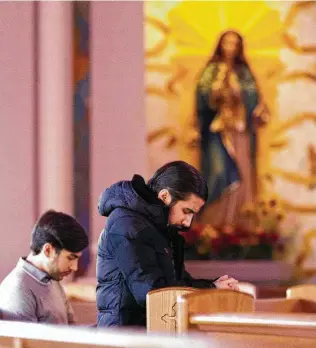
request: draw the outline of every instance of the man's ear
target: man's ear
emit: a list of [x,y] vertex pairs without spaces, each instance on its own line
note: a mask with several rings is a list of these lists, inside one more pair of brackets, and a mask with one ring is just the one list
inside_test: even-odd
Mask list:
[[171,204],[172,200],[172,198],[170,192],[166,189],[162,189],[158,194],[158,198],[163,201],[165,205],[169,206]]
[[54,247],[49,243],[45,243],[42,248],[42,251],[46,257],[50,258],[55,255],[55,251],[56,252]]

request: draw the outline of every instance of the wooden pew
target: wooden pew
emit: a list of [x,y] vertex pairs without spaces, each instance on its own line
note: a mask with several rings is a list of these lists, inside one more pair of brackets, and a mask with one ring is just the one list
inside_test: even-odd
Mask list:
[[216,341],[218,345],[227,348],[259,348],[263,347],[276,348],[294,348],[298,347],[303,348],[312,348],[316,346],[316,315],[300,314],[290,314],[284,315],[268,313],[252,313],[248,314],[242,313],[222,313],[224,314],[192,315],[189,319],[189,331],[202,333],[212,340],[212,342]]
[[258,299],[254,301],[255,307],[255,312],[264,312],[285,313],[316,313],[316,302],[301,299],[289,298],[284,298],[276,299],[278,298],[273,299]]
[[[146,301],[147,317],[147,332],[165,332],[176,333],[177,323],[178,322],[177,315],[178,307],[177,300],[177,296],[184,295],[198,291],[202,291],[200,289],[185,287],[171,287],[150,291],[147,295]],[[222,304],[224,295],[232,293],[228,290],[216,290],[216,294],[221,294],[216,298],[217,304],[214,304],[214,290],[210,290],[211,298],[207,298],[206,302],[202,304],[203,308],[209,311],[211,307],[213,311],[230,311],[235,310],[235,307],[231,307],[235,304],[236,297],[233,302],[227,303],[223,306]],[[242,283],[242,292],[249,293],[255,295],[255,286],[249,283]],[[252,297],[240,295],[237,295],[237,298],[245,298],[248,300],[250,297],[252,303],[253,301]],[[232,291],[235,296],[239,292]],[[253,304],[251,304],[251,310],[253,310]],[[80,308],[80,305],[76,307]],[[238,310],[238,304],[236,310]]]
[[193,292],[198,291],[198,289],[187,287],[170,287],[151,291],[147,294],[146,299],[146,304],[147,332],[163,332],[176,333],[176,325],[177,303],[177,296],[182,295],[188,294]]
[[[295,296],[304,297],[308,293],[314,294],[315,286],[306,285],[290,288],[292,291],[286,294],[292,297],[284,298],[254,299],[255,312],[300,313],[316,313],[316,304],[308,300],[299,298],[295,298]],[[179,293],[172,295],[171,294],[165,295],[161,293],[167,289],[159,289],[154,295],[147,304],[147,326],[149,332],[175,332],[176,322],[174,319],[176,309],[175,302],[176,297]],[[95,285],[82,285],[74,287],[72,283],[71,286],[67,288],[70,301],[74,309],[76,318],[79,325],[95,325],[97,313],[95,299]],[[255,295],[256,293],[256,287],[251,284],[242,282],[239,290]],[[187,288],[169,288],[168,292],[172,289],[181,291],[181,289],[190,291],[198,289]],[[172,301],[166,300],[166,297],[172,296]],[[165,315],[165,321],[161,319]],[[302,295],[301,290],[305,292]],[[299,292],[293,290],[300,290]]]
[[202,290],[185,295],[178,296],[177,301],[178,306],[177,315],[177,332],[182,333],[187,331],[189,326],[189,318],[196,313],[203,314],[227,312],[254,312],[254,300],[253,296],[242,292],[225,289],[211,289],[209,290]]
[[302,299],[316,302],[316,285],[308,284],[304,284],[306,285],[299,285],[291,287],[286,290],[286,297],[290,299]]
[[208,347],[207,341],[195,337],[191,337],[159,336],[149,336],[144,332],[140,332],[120,330],[102,330],[74,327],[46,325],[42,324],[0,321],[0,348],[15,348],[81,348],[88,347],[111,348],[186,348],[193,345],[204,348]]
[[257,293],[257,298],[260,299],[278,298],[282,298],[286,297],[286,294],[287,286],[279,286],[263,285],[259,285],[256,287]]
[[71,300],[70,302],[73,308],[75,316],[76,322],[76,324],[81,325],[91,326],[97,323],[97,311],[96,302],[88,302],[75,300]]
[[239,282],[239,289],[242,293],[243,292],[247,293],[251,295],[256,299],[257,297],[257,288],[254,284],[247,282]]
[[79,281],[67,283],[63,285],[66,295],[72,306],[74,310],[76,322],[77,324],[91,326],[96,324],[97,318],[96,295],[96,278],[88,278],[86,279],[80,279]]
[[96,302],[96,285],[97,284],[81,282],[83,283],[77,282],[72,282],[63,285],[64,290],[68,299],[71,300],[75,300],[87,302]]
[[[147,332],[176,332],[176,309],[177,311],[176,300],[177,296],[200,290],[187,287],[170,287],[149,292],[147,296]],[[68,288],[67,286],[67,294],[75,313],[75,317],[78,325],[93,325],[96,323],[97,313],[95,298],[95,289],[93,290],[85,286],[74,287],[72,282]],[[255,287],[248,283],[242,283],[243,285],[241,291],[252,293],[255,291]],[[260,306],[260,300],[255,300],[259,302],[259,308]],[[273,311],[273,306],[271,308],[269,311]],[[266,307],[270,307],[267,303]],[[277,304],[277,311],[279,307]]]

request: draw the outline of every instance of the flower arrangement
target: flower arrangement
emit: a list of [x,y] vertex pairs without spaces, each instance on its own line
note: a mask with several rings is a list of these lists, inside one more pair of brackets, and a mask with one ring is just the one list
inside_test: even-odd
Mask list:
[[275,197],[257,200],[254,204],[244,206],[241,212],[242,217],[246,222],[247,228],[242,228],[229,225],[225,226],[212,226],[209,224],[196,224],[187,232],[183,234],[186,240],[188,247],[187,257],[190,258],[209,259],[207,258],[224,259],[281,259],[288,253],[289,249],[293,243],[294,238],[297,233],[298,226],[293,223],[293,218],[289,217],[289,221],[292,221],[290,229],[287,223],[286,231],[282,227],[288,217],[286,216],[282,205]]

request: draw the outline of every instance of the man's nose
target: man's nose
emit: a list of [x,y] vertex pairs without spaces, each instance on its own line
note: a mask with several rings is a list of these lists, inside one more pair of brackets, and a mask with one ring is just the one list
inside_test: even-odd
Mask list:
[[78,260],[74,261],[71,265],[71,267],[70,267],[73,272],[76,272],[78,269]]
[[190,227],[192,222],[192,218],[194,217],[190,216],[191,217],[188,216],[184,221],[183,225],[186,227]]

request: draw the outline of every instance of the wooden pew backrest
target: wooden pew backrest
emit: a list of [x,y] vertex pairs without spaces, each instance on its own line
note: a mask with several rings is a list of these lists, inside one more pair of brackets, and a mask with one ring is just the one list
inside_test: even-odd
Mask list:
[[289,298],[293,298],[307,300],[316,302],[316,285],[311,285],[307,284],[305,285],[300,285],[291,287],[286,290],[286,297]]
[[274,348],[285,348],[289,347],[294,348],[312,348],[316,346],[316,315],[300,314],[290,314],[284,315],[268,313],[254,313],[250,314],[240,313],[228,313],[224,314],[200,315],[195,315],[190,318],[190,329],[196,332],[203,333],[212,340],[217,342],[218,346],[222,346],[226,348],[261,348],[265,347]]
[[63,285],[64,290],[68,299],[73,300],[96,303],[96,284],[91,284],[77,283],[74,282]]
[[147,324],[147,332],[163,332],[176,333],[176,329],[177,325],[176,321],[177,319],[176,312],[177,314],[177,296],[182,295],[188,294],[198,290],[198,289],[187,287],[170,287],[151,291],[148,293],[146,298]]
[[97,313],[96,302],[90,302],[71,300],[70,303],[71,304],[74,311],[76,323],[78,325],[93,325],[96,323],[97,319]]
[[207,344],[200,339],[193,337],[182,338],[163,335],[157,336],[153,336],[147,335],[146,331],[140,332],[115,329],[92,329],[67,326],[59,326],[31,323],[0,321],[0,348],[15,348],[82,348],[86,347],[113,348],[186,348],[195,345],[199,347],[207,348]]
[[242,292],[223,289],[211,289],[209,290],[202,290],[186,295],[178,296],[177,301],[178,305],[177,318],[177,332],[182,333],[188,331],[190,319],[191,316],[198,313],[201,314],[220,313],[225,312],[254,312],[254,300],[253,296]]
[[257,289],[255,285],[248,282],[239,282],[239,290],[242,292],[247,293],[251,295],[256,299],[257,297]]
[[255,312],[288,313],[316,313],[316,302],[305,300],[293,298],[281,298],[279,299],[259,299],[255,300]]

